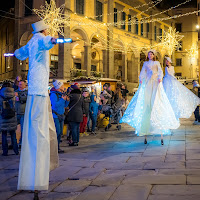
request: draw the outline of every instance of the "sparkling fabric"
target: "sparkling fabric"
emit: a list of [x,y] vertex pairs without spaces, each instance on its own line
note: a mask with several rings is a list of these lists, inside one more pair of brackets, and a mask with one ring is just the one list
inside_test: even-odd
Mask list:
[[169,100],[177,118],[190,118],[192,114],[196,108],[200,103],[200,98],[198,97],[192,92],[177,80],[174,76],[174,67],[172,66],[168,67],[165,68],[165,76],[163,80],[163,84],[165,91],[166,94]]
[[41,33],[36,33],[27,44],[19,49],[16,50],[14,54],[19,60],[24,60],[28,58],[29,58],[29,62],[28,83],[28,94],[31,95],[37,95],[48,96],[49,73],[49,52],[48,50],[52,48],[54,46],[51,42],[51,37],[49,36],[45,36]]
[[157,134],[170,134],[170,129],[177,129],[180,125],[179,120],[176,119],[175,115],[168,99],[165,93],[162,83],[163,82],[159,83],[158,80],[163,78],[163,73],[159,62],[155,61],[149,61],[144,63],[143,67],[140,74],[140,79],[142,82],[139,87],[136,93],[129,104],[120,122],[122,123],[126,123],[130,125],[135,128],[136,134],[140,136],[146,135]]

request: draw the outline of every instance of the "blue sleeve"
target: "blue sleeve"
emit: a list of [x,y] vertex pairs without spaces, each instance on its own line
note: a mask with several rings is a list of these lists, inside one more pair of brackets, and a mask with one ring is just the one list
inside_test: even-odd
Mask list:
[[91,103],[90,102],[89,108],[89,112],[92,113],[93,112],[93,108]]
[[69,101],[65,101],[65,107],[68,107],[69,103]]
[[24,60],[28,58],[29,55],[28,50],[28,46],[26,45],[24,46],[19,49],[15,50],[14,54],[16,58],[20,60]]
[[41,37],[38,42],[39,46],[40,49],[43,50],[48,50],[52,48],[53,48],[54,44],[52,44],[51,39],[53,37],[49,36],[44,36],[46,37]]
[[65,104],[65,100],[62,98],[61,97],[58,101],[58,98],[56,94],[54,93],[53,92],[50,96],[51,104],[52,104],[52,108],[53,110],[57,110],[57,108],[58,108],[64,104]]

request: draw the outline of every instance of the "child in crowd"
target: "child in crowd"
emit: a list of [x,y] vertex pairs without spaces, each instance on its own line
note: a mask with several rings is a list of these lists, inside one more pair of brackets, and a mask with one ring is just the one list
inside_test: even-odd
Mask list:
[[85,129],[87,124],[89,112],[89,108],[91,100],[90,101],[89,91],[86,89],[84,89],[83,92],[83,105],[84,109],[83,109],[84,111],[83,116],[83,120],[80,124],[80,136],[88,136],[89,134],[85,132]]
[[92,134],[94,134],[95,136],[96,132],[95,134],[95,129],[97,121],[97,117],[99,110],[99,105],[100,104],[96,103],[97,98],[96,95],[92,94],[94,95],[91,95],[90,100],[91,98],[91,102],[89,107],[89,111],[90,117],[92,121]]

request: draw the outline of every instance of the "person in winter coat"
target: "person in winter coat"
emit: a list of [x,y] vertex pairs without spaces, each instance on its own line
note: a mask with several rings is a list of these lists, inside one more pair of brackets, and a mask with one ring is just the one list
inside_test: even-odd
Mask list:
[[17,141],[16,137],[17,121],[16,113],[15,108],[15,97],[14,88],[12,88],[12,84],[9,82],[5,81],[2,86],[1,90],[0,91],[0,132],[2,132],[2,142],[3,156],[7,156],[8,154],[8,148],[7,137],[7,133],[10,132],[13,149],[16,155],[18,155],[19,154],[18,149]]
[[24,121],[21,156],[20,160],[18,182],[18,190],[34,190],[34,199],[38,199],[38,190],[48,190],[49,184],[49,171],[58,167],[58,147],[55,126],[52,114],[49,96],[49,92],[48,88],[49,84],[49,51],[56,43],[56,38],[47,35],[49,26],[42,20],[32,24],[33,32],[33,37],[29,40],[27,44],[14,52],[15,57],[20,60],[24,60],[29,58],[28,87],[28,96],[26,106]]
[[51,103],[52,107],[52,111],[55,124],[57,136],[58,144],[58,153],[64,153],[64,151],[60,149],[60,144],[61,136],[63,132],[63,127],[64,123],[65,115],[64,116],[65,109],[68,105],[69,103],[67,95],[63,94],[64,90],[64,86],[63,83],[57,80],[56,79],[53,83],[55,90],[51,91],[50,96]]
[[88,90],[84,90],[83,93],[83,108],[84,106],[83,120],[80,124],[80,136],[86,135],[87,137],[89,134],[85,132],[85,129],[87,124],[89,113],[89,106],[91,101],[90,98]]
[[[197,96],[200,97],[200,86],[198,82],[199,81],[193,80],[192,84],[193,82],[193,87],[191,91]],[[200,120],[199,109],[199,105],[198,105],[195,110],[194,112],[195,120],[193,124],[196,125],[200,125]]]
[[83,98],[81,94],[81,92],[78,86],[77,85],[73,85],[71,86],[72,90],[69,97],[70,97],[69,108],[67,117],[70,129],[71,135],[72,133],[72,138],[73,142],[68,145],[70,146],[78,146],[79,140],[79,130],[80,124],[83,120],[83,115],[84,111],[83,104]]
[[89,109],[90,117],[92,121],[92,135],[93,133],[95,136],[96,132],[95,134],[95,129],[97,121],[97,117],[99,109],[99,105],[100,104],[96,103],[96,99],[97,99],[96,95],[91,95],[91,98],[90,96],[91,101]]
[[19,142],[19,148],[21,148],[22,140],[23,127],[24,121],[24,117],[26,105],[27,98],[28,94],[28,90],[27,90],[25,81],[24,80],[20,80],[22,81],[19,81],[19,86],[17,90],[15,92],[16,101],[15,105],[17,114],[17,123],[20,124],[21,128],[21,136]]
[[124,84],[122,84],[121,89],[122,97],[125,98],[129,92],[126,88]]

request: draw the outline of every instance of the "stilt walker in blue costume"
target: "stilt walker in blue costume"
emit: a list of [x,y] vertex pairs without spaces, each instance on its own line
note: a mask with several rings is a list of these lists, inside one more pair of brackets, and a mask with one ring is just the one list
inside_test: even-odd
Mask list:
[[21,60],[29,59],[28,86],[28,96],[25,113],[23,134],[22,145],[19,169],[18,186],[18,190],[30,190],[34,191],[34,199],[39,199],[38,195],[38,191],[43,190],[48,190],[49,184],[49,171],[55,169],[58,165],[58,149],[55,126],[53,120],[48,91],[49,77],[49,51],[56,43],[56,39],[48,35],[48,26],[42,20],[33,24],[32,23],[33,31],[33,36],[27,44],[14,52],[15,57]]

